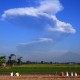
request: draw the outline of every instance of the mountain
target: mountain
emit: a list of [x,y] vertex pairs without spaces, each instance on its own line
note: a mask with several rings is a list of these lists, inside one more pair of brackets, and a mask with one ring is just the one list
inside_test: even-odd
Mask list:
[[80,62],[80,54],[69,52],[65,53],[64,55],[57,57],[54,58],[54,61],[57,62]]

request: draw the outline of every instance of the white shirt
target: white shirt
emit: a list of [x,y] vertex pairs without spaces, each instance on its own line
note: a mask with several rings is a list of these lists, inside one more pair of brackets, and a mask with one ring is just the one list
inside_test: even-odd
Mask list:
[[12,73],[11,71],[10,76],[13,76],[13,72]]

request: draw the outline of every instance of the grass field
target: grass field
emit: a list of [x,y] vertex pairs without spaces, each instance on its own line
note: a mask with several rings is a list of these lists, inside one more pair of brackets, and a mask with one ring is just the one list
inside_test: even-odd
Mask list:
[[62,72],[68,72],[66,71],[71,72],[78,72],[76,73],[80,74],[80,65],[60,65],[46,64],[28,64],[26,65],[22,65],[10,67],[5,69],[6,68],[0,68],[0,74],[8,74],[13,71],[15,74],[15,72],[19,72],[21,74],[60,74]]

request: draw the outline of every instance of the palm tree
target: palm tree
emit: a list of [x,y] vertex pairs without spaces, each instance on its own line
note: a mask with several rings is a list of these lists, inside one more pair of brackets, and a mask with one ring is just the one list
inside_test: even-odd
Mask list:
[[13,56],[17,56],[14,54],[10,54],[9,58],[10,56],[11,58],[11,60]]
[[16,60],[18,60],[18,64],[21,64],[22,60],[21,62],[22,57],[20,57]]
[[[8,58],[10,59],[8,61],[9,65],[15,64],[14,63],[14,61],[16,61],[16,55],[14,54],[10,54]],[[13,62],[12,58],[13,57],[15,57],[15,59]]]

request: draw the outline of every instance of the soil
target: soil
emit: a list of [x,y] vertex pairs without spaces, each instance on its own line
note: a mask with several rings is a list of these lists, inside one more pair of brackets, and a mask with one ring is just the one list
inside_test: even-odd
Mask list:
[[67,77],[65,76],[63,77],[56,75],[57,76],[53,75],[22,75],[17,77],[17,76],[10,77],[12,76],[9,75],[0,75],[0,80],[80,80],[80,76],[76,77]]

